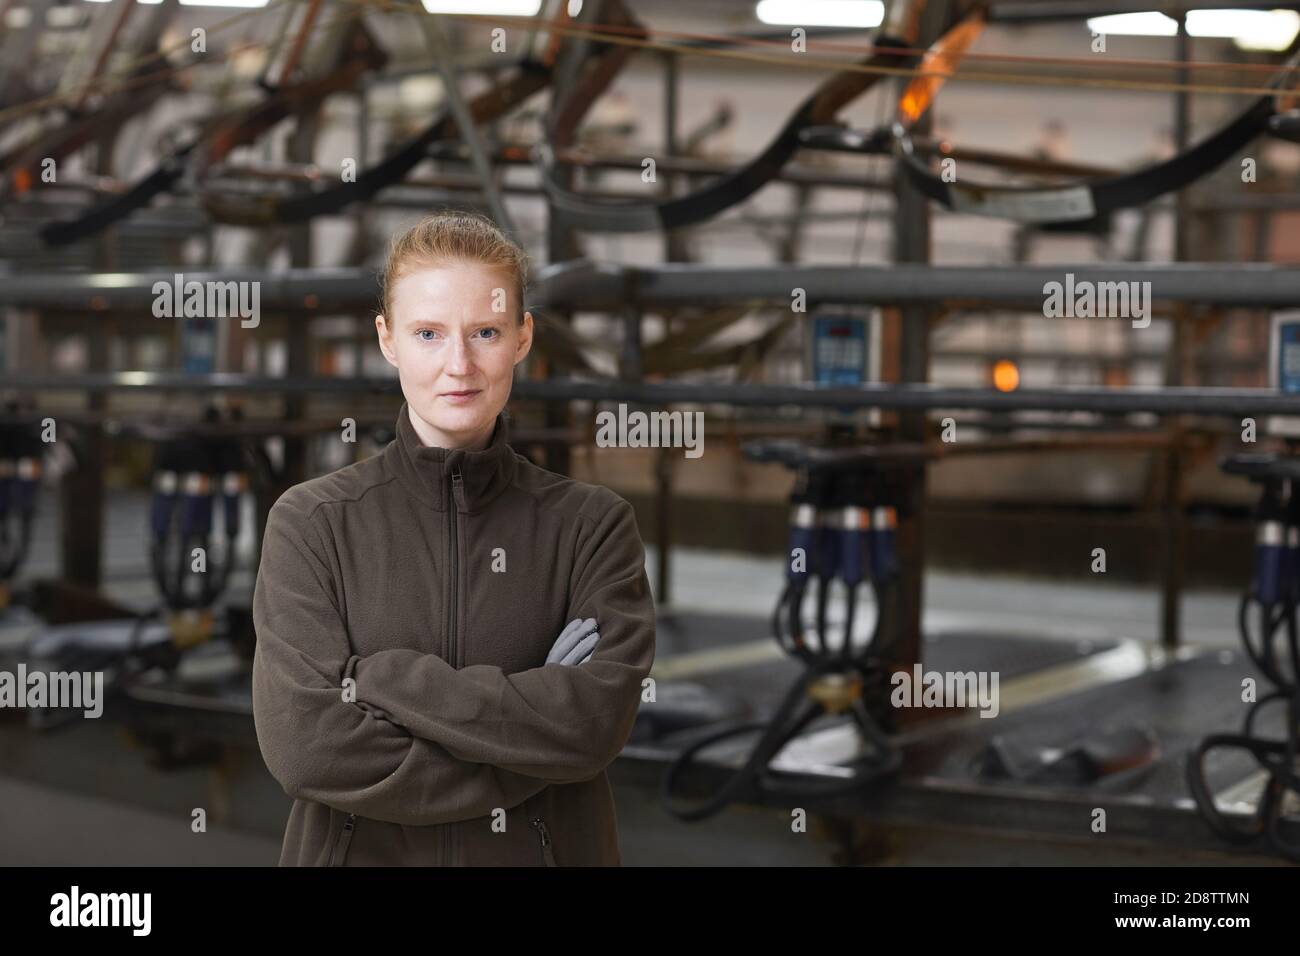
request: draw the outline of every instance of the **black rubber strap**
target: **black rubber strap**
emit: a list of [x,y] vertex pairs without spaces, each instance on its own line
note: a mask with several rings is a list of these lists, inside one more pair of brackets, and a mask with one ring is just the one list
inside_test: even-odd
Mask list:
[[[304,195],[239,202],[212,201],[204,205],[218,221],[237,224],[256,225],[300,222],[317,216],[337,214],[353,203],[369,200],[382,190],[403,181],[407,174],[426,157],[432,144],[455,134],[456,124],[449,109],[443,108],[426,128],[382,160],[358,175],[356,180]],[[550,68],[528,61],[520,66],[520,70],[476,103],[482,112],[496,116],[517,105],[547,86],[551,77]]]
[[[1274,95],[1261,97],[1229,124],[1180,155],[1137,171],[1109,178],[1052,186],[1016,187],[945,181],[916,156],[906,129],[900,124],[894,126],[895,152],[901,169],[919,191],[950,210],[1045,225],[1101,219],[1120,209],[1142,205],[1162,195],[1182,189],[1213,171],[1256,137],[1270,132],[1270,119],[1277,113]],[[1297,66],[1297,58],[1292,58],[1271,81],[1270,86],[1279,89]]]
[[[670,199],[654,201],[619,201],[590,199],[565,187],[557,180],[552,144],[542,144],[535,152],[541,180],[552,207],[567,225],[591,232],[630,233],[679,228],[705,221],[749,198],[777,176],[801,146],[802,131],[829,122],[838,111],[875,86],[884,76],[853,71],[836,74],[825,81],[791,116],[768,146],[746,165],[693,192]],[[864,59],[863,65],[906,67],[918,62],[920,56],[883,52]],[[875,45],[887,51],[907,47],[903,42],[881,37]]]
[[156,169],[127,191],[91,206],[86,212],[74,219],[50,224],[40,229],[39,236],[45,244],[55,247],[67,245],[93,236],[126,217],[136,210],[147,206],[155,196],[170,191],[186,170],[183,160],[196,144],[192,143],[172,154]]

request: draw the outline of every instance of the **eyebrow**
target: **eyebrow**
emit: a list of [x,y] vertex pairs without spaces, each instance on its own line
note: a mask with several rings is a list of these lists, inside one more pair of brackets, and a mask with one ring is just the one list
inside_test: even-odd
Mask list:
[[[439,319],[424,317],[418,317],[407,321],[406,325],[420,325],[440,327],[446,327],[447,323],[443,320]],[[486,319],[472,320],[465,324],[475,327],[482,327],[488,325],[497,325],[502,323],[509,316],[501,315],[496,315],[492,319]]]

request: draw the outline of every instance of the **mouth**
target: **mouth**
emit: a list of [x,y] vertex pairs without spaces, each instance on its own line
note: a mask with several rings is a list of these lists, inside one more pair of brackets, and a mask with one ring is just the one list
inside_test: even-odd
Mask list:
[[467,398],[479,394],[481,390],[466,390],[462,391],[458,391],[445,393],[441,393],[441,397]]

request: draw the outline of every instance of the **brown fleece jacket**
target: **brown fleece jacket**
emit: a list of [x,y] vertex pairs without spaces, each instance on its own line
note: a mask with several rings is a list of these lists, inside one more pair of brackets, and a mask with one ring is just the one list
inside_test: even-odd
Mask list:
[[[535,466],[508,446],[508,418],[501,412],[488,448],[470,452],[422,445],[402,405],[395,439],[380,455],[288,489],[273,506],[267,522],[253,608],[257,639],[253,671],[254,718],[260,747],[269,770],[293,800],[280,865],[618,865],[620,860],[614,804],[605,770],[629,738],[654,652],[656,617],[631,504],[609,489],[573,480]],[[591,660],[576,666],[543,663],[563,627],[573,619],[596,618],[600,638]]]

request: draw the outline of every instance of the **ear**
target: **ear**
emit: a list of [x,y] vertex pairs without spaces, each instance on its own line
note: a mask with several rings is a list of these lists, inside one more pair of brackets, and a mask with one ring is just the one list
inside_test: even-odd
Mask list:
[[398,368],[397,358],[392,346],[392,334],[382,314],[376,314],[375,323],[380,348],[385,358],[393,367]]
[[530,352],[533,339],[534,323],[531,313],[526,311],[523,316],[524,320],[519,329],[519,342],[513,364],[518,365]]

